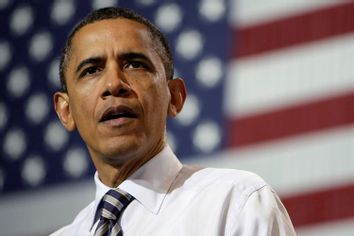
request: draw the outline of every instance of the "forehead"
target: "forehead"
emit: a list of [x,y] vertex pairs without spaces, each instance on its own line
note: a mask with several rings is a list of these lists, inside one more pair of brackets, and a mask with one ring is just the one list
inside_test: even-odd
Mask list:
[[71,50],[71,56],[75,58],[80,55],[84,54],[101,53],[100,50],[104,51],[109,49],[118,50],[141,50],[148,51],[154,49],[154,43],[150,32],[145,25],[142,24],[135,21],[123,18],[118,18],[116,19],[108,19],[102,20],[86,25],[79,30],[72,39]]
[[96,21],[88,24],[79,29],[75,36],[74,35],[74,40],[81,37],[85,37],[90,36],[97,35],[101,33],[105,33],[118,34],[124,35],[125,34],[141,34],[145,36],[149,36],[149,32],[146,26],[141,23],[129,19],[123,18],[116,18],[114,19],[105,19]]

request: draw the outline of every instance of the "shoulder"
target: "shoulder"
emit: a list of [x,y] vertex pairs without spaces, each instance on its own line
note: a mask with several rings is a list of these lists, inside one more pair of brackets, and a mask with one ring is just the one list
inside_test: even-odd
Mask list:
[[54,236],[75,235],[80,235],[77,233],[86,232],[88,235],[91,226],[93,215],[91,214],[93,210],[94,206],[94,202],[91,202],[91,203],[80,211],[74,219],[73,222],[59,229],[50,235],[50,236]]
[[254,173],[246,171],[234,169],[207,168],[200,168],[189,166],[184,166],[181,172],[182,179],[185,179],[185,186],[190,186],[194,188],[201,188],[208,187],[212,186],[220,188],[221,187],[240,192],[240,193],[245,194],[250,194],[268,185],[261,177]]
[[177,188],[179,193],[183,196],[186,192],[191,198],[198,199],[202,202],[215,202],[215,198],[222,204],[232,206],[233,204],[236,211],[241,211],[241,210],[252,195],[258,192],[263,192],[262,189],[268,187],[267,183],[262,178],[256,174],[251,172],[241,170],[233,169],[205,168],[201,168],[189,166],[184,166],[181,171],[173,189]]
[[221,210],[220,214],[223,218],[223,224],[228,235],[264,235],[264,232],[273,232],[278,235],[295,235],[291,221],[283,205],[275,192],[261,177],[254,173],[246,171],[233,169],[225,169],[207,168],[201,169],[185,166],[183,170],[186,176],[184,187],[188,188],[188,193],[194,192],[199,203],[206,203],[203,207],[207,205],[209,210],[212,205],[214,214]]

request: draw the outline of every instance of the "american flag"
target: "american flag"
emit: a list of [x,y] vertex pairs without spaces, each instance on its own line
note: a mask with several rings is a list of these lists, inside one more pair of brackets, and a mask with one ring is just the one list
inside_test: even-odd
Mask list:
[[94,170],[84,146],[77,133],[68,134],[56,118],[52,104],[52,93],[59,89],[58,58],[66,37],[75,23],[93,9],[108,6],[120,6],[132,8],[152,21],[167,35],[173,49],[176,65],[176,75],[185,79],[189,95],[183,111],[177,119],[168,121],[168,137],[169,143],[183,162],[209,166],[250,170],[262,176],[278,192],[287,208],[299,235],[343,236],[354,235],[354,65],[354,1],[270,0],[266,1],[234,0],[201,0],[195,1],[151,0],[92,0],[88,1],[60,0],[48,1],[0,0],[0,220],[0,234],[6,236],[45,235],[70,222],[78,211],[94,198],[94,188],[92,178]]

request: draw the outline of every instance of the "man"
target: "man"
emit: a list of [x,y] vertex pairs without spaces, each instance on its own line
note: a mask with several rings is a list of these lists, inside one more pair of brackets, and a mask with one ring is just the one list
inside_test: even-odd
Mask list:
[[74,222],[51,235],[132,235],[136,236],[153,235],[169,236],[174,235],[243,235],[295,235],[291,222],[283,206],[275,193],[260,177],[245,171],[204,168],[194,168],[182,165],[166,143],[166,116],[174,117],[181,111],[186,97],[186,90],[183,80],[179,78],[173,79],[173,65],[171,53],[165,38],[157,28],[145,19],[130,10],[117,8],[103,8],[90,13],[72,32],[62,54],[60,72],[63,91],[54,94],[55,109],[63,125],[70,131],[77,129],[86,144],[93,162],[96,168],[95,181],[97,187],[95,200],[80,212]]

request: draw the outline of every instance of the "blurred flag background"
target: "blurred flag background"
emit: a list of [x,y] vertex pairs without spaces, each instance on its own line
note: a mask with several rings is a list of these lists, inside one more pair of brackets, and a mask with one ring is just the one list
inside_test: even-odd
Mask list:
[[159,26],[169,39],[174,52],[176,64],[176,75],[186,79],[189,95],[184,110],[177,119],[168,121],[168,141],[184,163],[250,170],[260,175],[275,188],[287,208],[299,235],[344,236],[354,235],[354,17],[354,1],[310,0],[293,1],[289,0],[208,0],[186,1],[160,0],[94,0],[88,1],[60,0],[48,1],[0,0],[0,235],[6,236],[46,235],[63,225],[70,223],[81,208],[94,199],[93,174],[94,170],[84,146],[77,133],[68,134],[60,124],[54,113],[52,102],[52,93],[59,89],[58,58],[66,37],[77,21],[93,9],[113,5],[133,8]]

